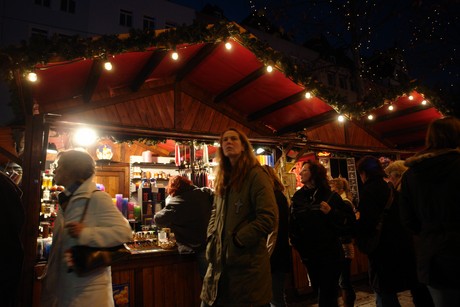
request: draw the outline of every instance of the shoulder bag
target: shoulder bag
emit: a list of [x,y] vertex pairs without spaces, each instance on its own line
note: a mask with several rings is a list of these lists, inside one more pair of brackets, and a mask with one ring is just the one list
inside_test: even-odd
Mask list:
[[[104,248],[102,247],[94,247],[83,245],[77,245],[70,248],[66,253],[70,253],[71,259],[71,266],[69,266],[69,271],[73,271],[79,276],[85,276],[98,269],[112,265],[112,264],[125,258],[130,255],[130,251],[125,248],[124,244],[116,246]],[[91,198],[88,198],[86,202],[84,210],[80,219],[80,223],[82,223],[86,214],[87,209]]]

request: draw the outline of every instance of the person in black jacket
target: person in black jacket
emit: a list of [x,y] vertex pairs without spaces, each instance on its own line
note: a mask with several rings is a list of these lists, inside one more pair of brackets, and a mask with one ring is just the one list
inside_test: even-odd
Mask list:
[[[289,243],[288,225],[289,221],[289,207],[287,198],[283,193],[285,187],[274,170],[274,169],[266,165],[264,167],[269,174],[274,184],[274,191],[279,214],[277,231],[275,236],[270,235],[268,241],[269,253],[271,250],[270,264],[271,262],[272,288],[273,296],[269,306],[273,307],[282,307],[286,306],[285,293],[285,284],[286,278],[291,266],[291,249]],[[276,236],[276,241],[272,243],[270,239]]]
[[[369,264],[369,282],[376,295],[376,306],[381,307],[400,306],[397,293],[406,290],[412,289],[417,283],[415,271],[415,261],[410,234],[406,231],[401,222],[396,194],[392,186],[385,181],[386,174],[378,158],[371,156],[365,156],[358,161],[357,170],[363,183],[360,192],[359,204],[360,218],[357,222],[356,238],[358,248],[367,253]],[[360,242],[364,242],[368,235],[375,232],[382,213],[384,217],[381,234],[376,248],[371,252],[364,250]],[[390,204],[389,208],[385,209],[386,205]]]
[[22,192],[15,182],[6,174],[0,171],[0,194],[3,198],[2,214],[4,218],[1,229],[4,249],[1,254],[0,260],[3,265],[2,272],[0,275],[0,292],[2,299],[2,306],[15,306],[17,302],[18,290],[21,275],[22,265],[24,254],[22,243],[20,237],[25,218],[24,210],[21,198]]
[[460,194],[458,190],[459,186],[460,162],[460,119],[452,117],[447,117],[433,121],[429,126],[426,138],[426,149],[405,161],[409,169],[404,173],[401,183],[401,214],[403,222],[416,236],[417,271],[420,282],[427,284],[436,306],[460,306]]
[[182,176],[175,176],[170,178],[167,188],[168,197],[166,199],[166,206],[154,215],[154,222],[159,227],[169,227],[175,235],[179,253],[184,254],[196,254],[199,272],[202,278],[204,277],[208,264],[205,258],[206,239],[207,229],[212,210],[213,200],[213,193],[211,189],[205,187],[201,188],[197,187],[188,179]]
[[[351,265],[355,252],[353,242],[354,231],[347,234],[343,234],[340,238],[344,252],[345,257],[339,280],[339,285],[341,292],[344,307],[353,307],[355,302],[356,296],[351,280]],[[349,189],[349,185],[347,179],[341,177],[337,178],[333,178],[330,182],[331,190],[339,194],[347,205],[351,208],[357,217],[357,212],[355,206],[352,201],[353,197]]]
[[290,220],[290,235],[291,243],[299,253],[303,263],[306,267],[314,290],[318,292],[318,302],[320,307],[338,306],[338,281],[344,257],[344,253],[340,239],[342,230],[347,224],[347,220],[355,221],[354,212],[345,204],[340,195],[330,190],[326,169],[323,165],[315,161],[309,161],[303,164],[300,174],[303,187],[294,194],[292,200]]

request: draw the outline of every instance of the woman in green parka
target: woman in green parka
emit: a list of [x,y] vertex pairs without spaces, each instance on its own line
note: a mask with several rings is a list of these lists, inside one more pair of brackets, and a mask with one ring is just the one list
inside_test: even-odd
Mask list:
[[208,240],[206,256],[209,263],[201,293],[202,307],[214,306],[245,306],[249,307],[268,306],[272,295],[271,286],[270,260],[267,248],[267,235],[274,231],[278,216],[277,206],[270,178],[261,166],[246,135],[236,129],[230,128],[221,134],[218,156],[220,160],[215,179],[215,195],[214,206],[208,228]]

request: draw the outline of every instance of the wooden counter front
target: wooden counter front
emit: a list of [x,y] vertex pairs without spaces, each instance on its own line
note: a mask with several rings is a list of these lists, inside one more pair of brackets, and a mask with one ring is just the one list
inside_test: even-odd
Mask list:
[[[114,289],[128,287],[129,299],[129,305],[119,305],[122,306],[153,306],[162,307],[166,306],[187,307],[200,306],[201,301],[199,297],[202,283],[197,267],[196,261],[193,255],[179,255],[177,251],[162,251],[158,252],[141,254],[133,254],[127,259],[112,266],[112,282]],[[39,306],[39,301],[41,286],[41,281],[35,278],[34,285],[33,306]],[[45,264],[38,264],[35,269],[37,277],[43,269]]]

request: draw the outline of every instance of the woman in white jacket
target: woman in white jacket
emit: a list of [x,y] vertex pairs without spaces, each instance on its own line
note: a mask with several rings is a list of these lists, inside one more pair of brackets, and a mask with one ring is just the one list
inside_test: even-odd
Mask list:
[[[98,269],[86,276],[80,277],[69,269],[65,256],[65,252],[74,245],[86,245],[96,247],[110,247],[119,245],[132,239],[132,233],[128,222],[113,204],[110,195],[101,191],[97,191],[96,185],[92,180],[95,173],[95,162],[89,154],[83,151],[75,150],[70,150],[61,153],[58,157],[57,166],[54,179],[56,184],[65,186],[66,190],[60,193],[58,214],[53,229],[53,241],[47,266],[46,276],[44,281],[41,299],[41,306],[114,306],[112,290],[111,267],[106,267]],[[84,221],[79,222],[88,197],[90,199]]]

